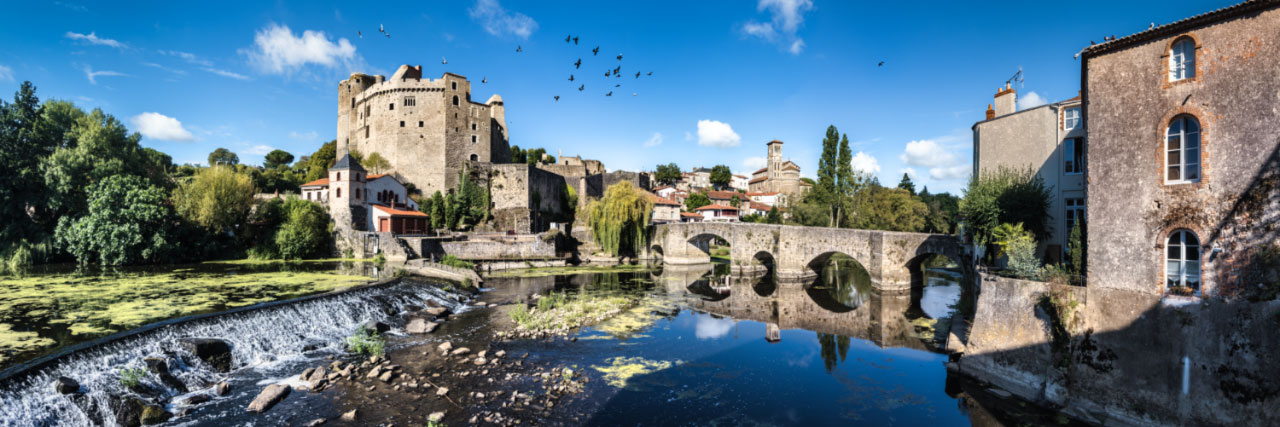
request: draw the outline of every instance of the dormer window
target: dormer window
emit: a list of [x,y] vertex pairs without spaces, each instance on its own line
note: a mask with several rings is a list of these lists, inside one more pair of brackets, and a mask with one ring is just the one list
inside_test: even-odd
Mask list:
[[1189,37],[1183,37],[1174,43],[1171,49],[1170,56],[1170,81],[1176,81],[1195,78],[1195,41]]
[[1063,130],[1072,130],[1079,126],[1080,122],[1081,107],[1069,107],[1064,110]]

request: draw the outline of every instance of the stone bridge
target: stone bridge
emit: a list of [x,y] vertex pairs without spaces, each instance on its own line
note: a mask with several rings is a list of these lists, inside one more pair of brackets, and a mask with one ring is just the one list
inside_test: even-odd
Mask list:
[[806,280],[816,277],[832,255],[842,253],[854,259],[869,272],[874,289],[881,291],[904,291],[923,284],[922,262],[931,255],[947,256],[961,266],[968,277],[973,276],[970,249],[956,236],[935,234],[740,223],[715,223],[704,222],[655,225],[649,249],[654,256],[661,257],[663,263],[670,265],[692,265],[709,263],[708,242],[717,237],[729,243],[731,263],[736,271],[762,265],[773,267],[779,280],[783,282]]

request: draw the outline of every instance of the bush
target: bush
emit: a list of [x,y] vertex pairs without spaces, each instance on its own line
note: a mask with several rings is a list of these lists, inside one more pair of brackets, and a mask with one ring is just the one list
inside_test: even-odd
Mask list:
[[66,216],[60,218],[55,234],[58,245],[75,257],[81,264],[98,263],[105,265],[123,265],[147,263],[172,262],[175,256],[180,254],[176,227],[177,219],[171,208],[165,191],[136,176],[116,175],[107,178],[89,187],[89,206],[87,215],[77,218]]
[[1036,255],[1036,241],[1027,235],[1024,235],[1010,242],[1006,249],[1009,258],[1008,267],[1009,272],[1019,278],[1035,280],[1039,278],[1041,273],[1041,263],[1039,259]]
[[378,253],[372,258],[372,262],[378,267],[380,268],[384,266],[386,262],[386,258],[383,253]]
[[142,378],[146,375],[146,371],[139,367],[135,367],[131,368],[124,368],[119,371],[119,382],[124,386],[131,389],[137,387],[141,381]]
[[312,257],[322,252],[326,248],[329,241],[328,225],[330,221],[329,216],[320,205],[292,196],[284,205],[285,221],[276,233],[274,240],[281,257],[285,259],[302,259]]
[[441,264],[457,268],[470,269],[474,269],[474,263],[459,259],[455,255],[449,254],[444,257],[440,262]]
[[993,172],[989,170],[972,178],[968,186],[964,191],[964,197],[960,202],[960,212],[966,219],[966,228],[977,244],[984,245],[992,243],[994,239],[993,233],[1000,224],[1006,223],[1013,224],[1020,223],[1038,240],[1044,240],[1048,238],[1051,231],[1048,221],[1048,212],[1051,196],[1042,179],[1030,169],[1021,170],[1001,168]]
[[347,350],[360,355],[371,356],[381,356],[385,354],[385,347],[386,343],[385,338],[381,336],[375,331],[369,331],[364,326],[360,326],[354,334],[346,339],[346,344]]
[[193,179],[177,188],[173,193],[173,203],[179,215],[215,233],[220,233],[234,229],[245,221],[248,215],[255,191],[254,181],[248,174],[238,173],[232,167],[222,166],[215,166],[199,170]]

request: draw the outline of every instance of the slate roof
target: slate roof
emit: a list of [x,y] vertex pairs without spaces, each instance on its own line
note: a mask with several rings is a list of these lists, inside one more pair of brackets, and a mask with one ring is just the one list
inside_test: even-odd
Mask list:
[[353,171],[365,172],[365,169],[355,160],[351,158],[350,154],[344,154],[344,156],[337,161],[329,170],[340,170],[349,169]]

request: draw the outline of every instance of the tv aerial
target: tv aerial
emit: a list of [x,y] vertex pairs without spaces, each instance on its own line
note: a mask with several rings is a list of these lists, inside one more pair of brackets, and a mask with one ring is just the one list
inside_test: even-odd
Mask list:
[[1013,74],[1011,78],[1006,81],[1006,85],[1012,87],[1011,85],[1016,84],[1018,89],[1022,88],[1024,80],[1023,79],[1023,72],[1022,67],[1019,67],[1017,72]]

